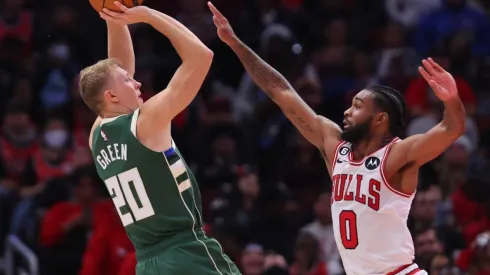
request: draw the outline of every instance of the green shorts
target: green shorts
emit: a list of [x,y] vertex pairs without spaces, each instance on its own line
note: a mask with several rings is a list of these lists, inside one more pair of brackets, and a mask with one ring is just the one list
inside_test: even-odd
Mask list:
[[191,230],[180,232],[168,239],[146,249],[136,251],[137,260],[136,275],[190,275],[194,274],[201,275],[242,275],[235,265],[222,251],[220,244],[214,239],[206,237],[202,230],[195,229],[194,231]]

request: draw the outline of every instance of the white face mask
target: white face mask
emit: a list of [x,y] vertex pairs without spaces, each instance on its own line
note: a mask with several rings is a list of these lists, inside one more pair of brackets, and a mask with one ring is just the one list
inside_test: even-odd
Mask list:
[[65,130],[58,129],[60,130],[51,130],[44,133],[44,140],[46,144],[50,147],[54,148],[58,148],[63,147],[68,139],[68,132]]

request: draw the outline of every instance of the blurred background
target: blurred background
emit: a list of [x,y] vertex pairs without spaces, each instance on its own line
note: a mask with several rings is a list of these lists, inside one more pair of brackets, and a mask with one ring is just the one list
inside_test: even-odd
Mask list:
[[[467,113],[466,134],[460,138],[440,157],[423,167],[408,223],[414,239],[417,263],[431,274],[490,274],[490,164],[490,26],[488,1],[443,0],[215,0],[214,4],[228,17],[239,36],[268,62],[286,76],[303,99],[319,113],[339,123],[353,95],[367,85],[377,83],[394,87],[404,92],[410,116],[406,135],[426,132],[442,118],[442,106],[416,70],[421,58],[431,56],[454,75]],[[0,264],[0,274],[113,275],[134,274],[134,252],[103,184],[97,177],[87,145],[87,136],[95,118],[78,96],[77,86],[79,69],[107,56],[105,23],[86,1],[35,0],[0,0]],[[218,40],[205,0],[160,1],[146,0],[147,5],[175,17],[197,34],[215,53],[212,69],[197,98],[173,122],[173,137],[196,176],[201,188],[206,231],[221,242],[226,253],[238,264],[244,275],[277,274],[306,275],[341,275],[343,270],[331,227],[330,200],[331,181],[318,151],[298,134],[282,113],[252,82],[231,50]],[[142,91],[147,99],[163,89],[179,64],[179,59],[168,40],[147,25],[131,25],[136,55],[136,79],[143,83]]]

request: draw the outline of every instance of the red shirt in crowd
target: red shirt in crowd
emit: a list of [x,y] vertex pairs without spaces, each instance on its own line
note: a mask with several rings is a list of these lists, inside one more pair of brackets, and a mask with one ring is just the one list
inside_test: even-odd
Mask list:
[[469,200],[460,188],[451,195],[451,200],[453,207],[452,206],[454,216],[457,224],[463,227],[476,220],[478,220],[484,216],[484,209],[482,204]]
[[127,255],[123,261],[120,266],[119,273],[116,275],[134,275],[137,273],[135,272],[136,266],[136,255],[134,251]]
[[4,166],[6,170],[7,175],[15,179],[19,179],[24,171],[27,163],[32,157],[39,148],[37,140],[33,140],[33,141],[23,146],[17,146],[6,139],[0,135],[0,157]]
[[135,275],[136,260],[134,256],[134,262],[131,255],[134,251],[134,247],[130,241],[111,201],[109,200],[94,214],[94,227],[92,235],[87,245],[82,264],[80,275],[95,275],[116,274]]
[[36,182],[37,183],[45,182],[53,178],[66,176],[71,170],[71,164],[73,160],[73,155],[70,151],[64,156],[64,160],[58,165],[53,165],[46,161],[42,155],[41,149],[34,154],[32,159],[32,163],[35,173],[37,177]]
[[[430,108],[429,86],[423,78],[419,77],[413,79],[409,84],[408,88],[405,92],[405,97],[407,105],[409,109],[416,107],[426,112]],[[467,81],[460,77],[454,76],[458,90],[459,96],[464,105],[474,105],[476,101],[476,97]]]
[[[40,243],[44,246],[49,247],[57,244],[63,240],[65,231],[64,230],[65,225],[70,222],[82,213],[84,207],[79,204],[71,202],[59,202],[49,209],[45,215],[41,225],[40,239]],[[103,203],[97,203],[92,206],[93,216],[93,221],[97,220],[101,220],[102,218],[96,218],[95,213],[99,212],[101,208],[102,209],[107,208]]]

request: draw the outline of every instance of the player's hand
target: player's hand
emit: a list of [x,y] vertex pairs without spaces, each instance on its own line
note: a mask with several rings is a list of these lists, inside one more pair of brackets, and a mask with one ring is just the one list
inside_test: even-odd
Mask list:
[[112,11],[106,8],[103,9],[99,14],[103,19],[109,22],[124,25],[134,24],[135,23],[146,22],[149,17],[151,11],[148,7],[144,6],[138,6],[130,8],[126,7],[120,1],[115,1],[114,4],[123,12],[118,12]]
[[440,100],[445,101],[453,99],[458,97],[458,93],[455,81],[453,77],[450,73],[446,71],[438,64],[430,58],[422,60],[423,68],[421,65],[418,69],[423,78],[426,80],[433,90],[436,95]]
[[213,14],[213,21],[217,28],[217,33],[220,39],[224,42],[229,45],[237,41],[238,39],[235,34],[227,18],[223,16],[223,14],[210,2],[208,2],[208,6]]

